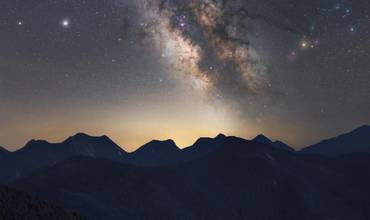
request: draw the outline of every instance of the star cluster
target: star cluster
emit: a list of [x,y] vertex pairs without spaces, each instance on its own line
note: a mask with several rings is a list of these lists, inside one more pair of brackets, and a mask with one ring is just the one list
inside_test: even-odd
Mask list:
[[[297,45],[298,46],[290,51],[287,56],[289,61],[295,61],[300,53],[310,49],[317,49],[320,45],[320,38],[331,32],[335,29],[335,34],[342,35],[347,35],[347,37],[359,31],[359,27],[363,21],[360,20],[364,19],[365,21],[368,16],[367,12],[362,19],[357,17],[353,13],[353,9],[351,3],[344,1],[339,3],[327,4],[316,8],[316,15],[309,19],[309,26],[308,26],[305,34],[303,34]],[[328,20],[337,20],[333,22],[328,22]],[[303,15],[307,17],[311,15],[305,14]]]

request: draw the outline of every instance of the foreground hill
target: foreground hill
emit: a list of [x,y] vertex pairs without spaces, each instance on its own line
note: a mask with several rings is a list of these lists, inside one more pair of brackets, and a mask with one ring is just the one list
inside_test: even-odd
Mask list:
[[[370,155],[354,155],[332,159],[318,156],[300,155],[268,145],[232,137],[225,137],[217,142],[219,147],[191,161],[163,166],[137,166],[100,159],[81,157],[72,158],[40,171],[27,178],[16,181],[13,186],[52,201],[68,210],[78,212],[92,219],[193,219],[220,219],[297,220],[325,220],[329,219],[344,220],[352,219],[361,220],[370,219],[370,195],[368,187],[370,172]],[[206,142],[215,140],[202,140]]]
[[358,128],[348,133],[343,134],[339,136],[322,141],[318,143],[305,148],[299,152],[305,154],[318,154],[330,156],[336,156],[354,153],[370,153],[370,125],[365,125]]
[[83,218],[71,213],[67,212],[60,208],[49,204],[43,201],[38,200],[33,198],[27,194],[4,186],[0,186],[0,219],[7,220],[7,219],[12,220],[51,220],[49,219],[58,220],[74,220],[83,219]]

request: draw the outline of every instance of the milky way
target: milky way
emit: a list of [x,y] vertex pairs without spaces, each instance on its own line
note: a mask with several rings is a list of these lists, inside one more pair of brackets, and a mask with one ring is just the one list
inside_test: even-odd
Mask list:
[[147,16],[144,26],[148,34],[155,43],[158,50],[162,55],[163,60],[167,62],[172,72],[186,75],[188,79],[197,89],[208,92],[213,95],[247,98],[251,96],[261,95],[266,92],[268,81],[265,72],[265,68],[259,56],[250,43],[248,34],[250,20],[242,9],[240,3],[236,1],[206,0],[176,1],[146,1],[145,8]]

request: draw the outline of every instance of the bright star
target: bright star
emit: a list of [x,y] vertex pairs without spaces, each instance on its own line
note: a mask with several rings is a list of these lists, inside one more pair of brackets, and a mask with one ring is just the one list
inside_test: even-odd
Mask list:
[[67,28],[70,26],[70,20],[68,19],[63,19],[61,22],[62,27]]

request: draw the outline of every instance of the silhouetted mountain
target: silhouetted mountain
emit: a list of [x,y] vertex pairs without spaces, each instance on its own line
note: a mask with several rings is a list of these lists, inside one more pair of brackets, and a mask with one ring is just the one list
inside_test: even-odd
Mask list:
[[185,157],[185,161],[189,161],[206,155],[217,149],[221,146],[221,143],[227,138],[224,134],[220,134],[213,138],[203,137],[198,139],[192,146],[185,148],[182,150],[183,156],[184,159]]
[[[302,155],[283,150],[254,141],[248,141],[234,137],[221,137],[219,146],[196,159],[183,163],[170,164],[166,166],[141,167],[100,159],[83,157],[73,158],[57,164],[16,182],[13,186],[53,201],[68,210],[84,214],[92,219],[185,219],[239,220],[243,219],[274,220],[325,220],[329,219],[344,220],[352,219],[363,220],[370,218],[370,191],[360,175],[370,176],[370,155],[364,155],[331,159],[319,156]],[[214,139],[199,139],[198,143],[207,143],[211,149]],[[173,149],[173,144],[166,142],[168,149]],[[358,167],[362,167],[367,170],[363,172]]]
[[61,143],[57,143],[53,144],[42,140],[31,140],[22,148],[0,161],[0,182],[5,182],[25,176],[40,168],[47,167],[66,159],[76,156],[86,156],[100,158],[104,158],[116,161],[121,160],[127,153],[123,150],[106,136],[96,137],[89,136],[85,134],[80,133],[73,136]]
[[294,152],[295,150],[288,145],[280,141],[272,141],[264,135],[261,134],[257,136],[252,140],[254,141],[265,144],[273,146],[279,149],[290,151]]
[[198,158],[214,150],[219,146],[219,142],[227,137],[221,134],[214,138],[201,138],[192,146],[182,150],[177,147],[174,141],[170,140],[164,141],[152,141],[144,145],[134,152],[129,154],[124,151],[106,136],[96,137],[89,136],[83,133],[79,133],[70,137],[63,142],[53,144],[43,140],[31,140],[22,148],[0,162],[0,182],[8,182],[28,175],[38,169],[50,166],[66,159],[76,156],[84,156],[111,159],[110,160],[138,165],[145,166],[160,166],[188,161]]
[[349,154],[353,153],[370,152],[370,125],[365,125],[358,128],[348,133],[340,135],[340,136],[325,140],[318,143],[305,148],[300,151],[301,153],[308,154],[318,154],[330,156],[335,156]]
[[179,149],[173,140],[161,141],[152,141],[144,145],[134,152],[128,155],[128,159],[124,160],[125,163],[129,163],[137,165],[146,166],[160,166],[181,163],[195,159],[204,156],[209,153],[215,150],[219,147],[221,142],[227,137],[223,133],[214,138],[205,138],[207,137],[200,138],[191,146],[183,149]]
[[96,137],[89,136],[82,133],[80,133],[67,139],[63,144],[70,147],[73,153],[77,152],[78,155],[103,158],[115,160],[121,160],[121,158],[127,154],[122,148],[113,142],[110,138],[106,136]]
[[150,166],[158,166],[176,162],[180,159],[181,150],[178,148],[173,140],[169,140],[163,141],[154,140],[144,145],[129,155],[129,162],[139,165]]
[[9,188],[4,186],[0,186],[0,219],[5,220],[51,220],[49,219],[58,220],[72,220],[85,219],[74,214],[70,213],[58,207],[49,204],[43,201],[40,201],[34,198],[23,192]]
[[[106,136],[96,137],[92,137],[82,133],[79,133],[60,143],[53,144],[46,141],[38,140],[32,140],[26,144],[23,148],[15,152],[10,153],[5,150],[0,150],[0,182],[8,182],[28,175],[38,169],[48,167],[61,161],[76,156],[84,156],[109,159],[115,161],[143,166],[161,166],[182,163],[203,157],[219,148],[221,144],[227,137],[221,134],[214,138],[199,138],[191,147],[180,150],[172,140],[162,141],[153,141],[146,144],[133,153],[129,154],[124,151]],[[348,134],[342,135],[336,138],[327,140],[303,150],[302,153],[318,153],[326,155],[338,155],[355,152],[369,152],[369,141],[367,137],[370,132],[369,126],[363,126]],[[274,147],[276,149],[294,152],[292,148],[280,141],[272,141],[268,138],[262,135],[258,135],[252,142],[260,143]]]
[[259,135],[258,135],[252,140],[255,141],[256,141],[260,143],[267,144],[271,144],[272,142],[270,139],[265,136],[261,134]]

